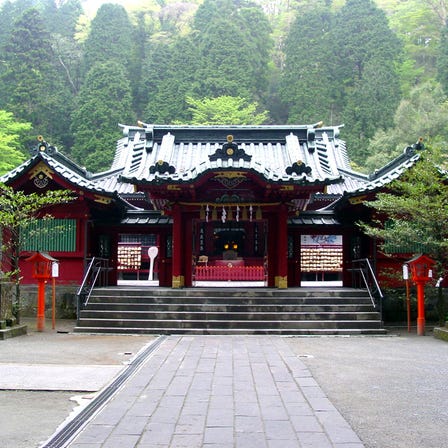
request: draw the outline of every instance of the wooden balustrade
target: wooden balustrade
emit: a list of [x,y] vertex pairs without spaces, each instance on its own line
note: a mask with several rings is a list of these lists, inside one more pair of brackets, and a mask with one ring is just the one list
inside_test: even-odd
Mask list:
[[265,281],[265,271],[263,266],[247,266],[235,265],[230,262],[226,265],[200,266],[196,266],[195,273],[195,280],[198,281]]

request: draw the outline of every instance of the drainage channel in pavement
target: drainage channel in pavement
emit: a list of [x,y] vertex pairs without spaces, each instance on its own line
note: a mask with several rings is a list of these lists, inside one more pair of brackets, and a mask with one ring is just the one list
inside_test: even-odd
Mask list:
[[162,343],[166,336],[160,336],[138,354],[115,380],[104,389],[81,411],[71,420],[54,434],[39,448],[62,448],[77,435],[90,419],[101,407],[107,403],[118,390],[136,371],[153,351]]

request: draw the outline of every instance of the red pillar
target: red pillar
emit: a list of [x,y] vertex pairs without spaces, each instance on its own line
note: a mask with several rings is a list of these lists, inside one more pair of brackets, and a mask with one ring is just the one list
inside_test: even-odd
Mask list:
[[271,235],[271,237],[276,239],[277,251],[276,257],[277,259],[277,274],[275,278],[275,286],[278,288],[288,288],[288,242],[287,219],[287,205],[281,204],[278,209],[277,220],[277,231],[275,235]]
[[417,334],[423,336],[425,333],[425,320],[424,297],[424,290],[425,282],[419,281],[416,282],[417,292]]
[[277,247],[276,243],[277,229],[277,222],[276,217],[273,213],[268,216],[268,234],[267,243],[268,265],[267,286],[271,288],[276,286],[277,270]]
[[184,251],[183,264],[184,268],[182,271],[184,274],[184,286],[190,287],[192,286],[193,270],[193,221],[192,217],[190,213],[188,215],[184,213],[183,216],[183,230],[183,253]]
[[38,286],[37,309],[37,331],[44,331],[45,325],[45,280],[39,278],[38,282]]
[[351,236],[349,232],[342,232],[342,240],[343,262],[342,283],[344,287],[349,287],[353,286],[352,272],[350,269],[352,266],[352,246],[353,242]]
[[180,205],[176,204],[173,207],[172,218],[173,216],[173,235],[172,242],[173,246],[172,263],[172,288],[181,288],[184,286],[185,280],[182,267],[183,267],[182,258],[183,249],[182,238],[182,211]]

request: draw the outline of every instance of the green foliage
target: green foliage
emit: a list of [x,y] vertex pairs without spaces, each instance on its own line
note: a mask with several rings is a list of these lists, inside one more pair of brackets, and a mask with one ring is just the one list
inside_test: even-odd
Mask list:
[[316,122],[322,120],[327,123],[331,122],[335,105],[332,99],[332,78],[328,65],[331,55],[331,44],[329,34],[332,18],[329,10],[322,5],[298,15],[291,27],[284,46],[285,62],[280,87],[280,96],[288,111],[288,122],[295,123]]
[[52,37],[40,12],[36,9],[27,9],[14,25],[14,31],[11,35],[4,50],[4,69],[0,77],[0,107],[13,113],[20,120],[31,122],[36,133],[42,134],[56,143],[63,142],[67,131],[67,124],[60,118],[69,116],[71,111],[72,95],[64,77],[59,70],[60,65],[53,49]]
[[27,193],[23,191],[17,190],[4,184],[0,184],[0,227],[3,231],[2,258],[2,267],[6,272],[4,273],[16,283],[16,302],[12,305],[18,310],[20,310],[20,275],[19,262],[23,235],[20,230],[36,220],[37,216],[45,219],[52,219],[51,214],[45,213],[45,209],[52,206],[63,203],[67,203],[75,199],[73,195],[70,191],[56,190],[47,190],[44,194],[34,193]]
[[398,78],[394,72],[394,68],[385,60],[372,59],[366,62],[362,78],[357,80],[347,94],[346,105],[342,115],[345,123],[350,123],[347,138],[349,146],[352,150],[352,160],[357,163],[363,163],[369,154],[368,149],[369,140],[375,133],[378,128],[384,130],[393,127],[395,111],[400,99]]
[[[358,223],[365,233],[380,240],[384,251],[391,253],[396,252],[398,247],[418,249],[418,253],[425,253],[436,261],[435,278],[446,277],[447,273],[448,259],[448,173],[439,169],[435,162],[441,159],[438,151],[426,150],[422,151],[420,159],[412,169],[390,185],[390,191],[377,194],[376,200],[366,203],[374,212],[374,217],[380,217],[370,224],[364,223]],[[438,288],[438,297],[436,307],[439,319],[442,321],[447,309],[443,295],[442,288]]]
[[[312,123],[322,120],[327,124],[345,124],[341,134],[354,161],[363,166],[368,157],[370,167],[399,152],[422,132],[413,130],[410,137],[411,114],[405,111],[415,105],[415,88],[423,87],[425,99],[428,93],[422,85],[427,82],[433,84],[436,76],[447,94],[447,61],[446,1],[418,0],[255,0],[140,0],[103,3],[77,0],[6,0],[0,6],[0,109],[13,113],[17,120],[31,123],[35,134],[42,134],[69,154],[73,153],[85,163],[84,155],[90,154],[89,166],[104,166],[115,146],[117,122],[137,116],[147,122],[170,123],[192,120],[187,98],[241,97],[268,111],[272,123]],[[77,104],[84,104],[90,70],[98,64],[113,61],[121,65],[126,73],[123,81],[132,91],[127,113],[120,112],[101,133],[111,137],[98,146],[98,126],[95,120],[85,120],[94,127],[79,132],[81,111],[73,112]],[[428,113],[432,126],[423,114],[417,113],[413,125],[416,129],[424,128],[426,140],[436,147],[442,147],[446,141],[445,109],[442,100]],[[91,89],[89,102],[101,104],[104,100],[101,88],[98,95]]]
[[75,141],[72,154],[79,163],[94,171],[107,169],[112,161],[115,149],[116,141],[120,136],[118,129],[118,123],[127,123],[134,120],[132,113],[132,107],[131,89],[128,82],[126,71],[122,65],[113,61],[96,64],[89,72],[79,95],[76,109],[72,118],[72,130]]
[[335,57],[330,65],[330,70],[336,81],[340,95],[336,98],[341,111],[340,117],[346,126],[341,136],[346,139],[350,154],[354,161],[360,163],[365,157],[365,147],[377,128],[385,129],[393,125],[392,118],[400,98],[400,88],[395,66],[401,55],[401,48],[399,40],[390,29],[384,12],[377,7],[372,0],[347,0],[344,6],[336,13],[331,34],[331,40]]
[[440,85],[428,82],[417,86],[411,91],[409,97],[401,101],[395,113],[394,120],[394,127],[386,131],[378,130],[370,141],[367,152],[368,156],[365,165],[370,171],[379,168],[398,155],[411,143],[422,137],[426,143],[430,144],[434,151],[445,151],[448,144],[448,103]]
[[438,169],[431,159],[434,155],[424,152],[415,166],[401,178],[393,182],[390,186],[390,192],[377,194],[376,200],[365,204],[375,211],[375,215],[381,217],[372,224],[359,224],[368,235],[377,238],[383,242],[383,247],[387,247],[387,243],[392,242],[397,246],[404,246],[413,244],[425,249],[425,253],[438,262],[439,274],[448,266],[448,188],[446,174]]
[[448,95],[448,24],[446,24],[442,32],[441,41],[440,39],[439,56],[437,66],[438,71],[437,78],[440,82],[446,94]]
[[195,22],[195,33],[193,42],[197,51],[196,85],[192,94],[199,97],[238,96],[254,100],[259,100],[268,84],[269,62],[269,56],[272,46],[269,23],[259,7],[247,1],[225,0],[214,1],[206,0],[196,13]]
[[437,11],[433,9],[431,4],[436,3],[425,0],[409,0],[405,2],[395,2],[388,10],[389,23],[392,30],[395,32],[402,42],[404,47],[404,57],[399,68],[403,92],[408,93],[416,83],[425,82],[434,78],[436,71],[437,49],[439,40],[441,24]]
[[399,79],[396,69],[396,64],[400,56],[400,42],[390,29],[385,14],[370,0],[349,0],[339,10],[333,11],[325,2],[314,3],[312,9],[305,4],[292,25],[285,43],[285,64],[280,85],[280,96],[288,111],[288,122],[314,122],[322,120],[330,124],[344,123],[346,125],[341,134],[342,138],[347,140],[349,151],[354,162],[360,164],[364,163],[367,153],[366,149],[370,139],[377,129],[386,129],[392,126],[394,113],[401,97]]
[[132,27],[127,12],[122,6],[116,4],[108,3],[102,5],[98,10],[96,15],[91,24],[89,34],[84,44],[83,63],[83,73],[87,73],[96,64],[111,61],[120,62],[124,67],[129,68],[133,49],[132,32]]
[[54,18],[55,19],[51,20],[52,26],[52,31],[62,36],[66,36],[68,38],[73,38],[76,32],[76,26],[79,19],[83,12],[82,6],[80,0],[66,0],[57,8],[55,8],[54,14]]
[[25,133],[31,129],[31,123],[20,123],[15,120],[12,113],[0,109],[0,174],[3,174],[11,170],[21,163],[25,158],[25,156],[21,150],[20,145],[20,141],[24,136]]
[[258,105],[255,103],[248,103],[246,99],[238,97],[223,96],[216,98],[212,98],[194,99],[190,97],[187,100],[192,117],[188,124],[203,125],[246,125],[251,124],[253,125],[265,123],[268,117],[267,111],[259,113],[257,111]]
[[141,97],[146,105],[144,115],[146,121],[171,124],[175,121],[187,121],[189,117],[186,97],[191,94],[195,82],[197,52],[190,38],[184,38],[169,42],[155,42],[150,45],[147,52],[148,54],[143,71]]
[[16,116],[40,125],[43,121],[42,112],[48,105],[46,99],[49,87],[48,76],[53,77],[56,69],[52,66],[53,54],[49,32],[38,10],[29,8],[14,25],[14,32],[10,36],[5,48],[4,57],[5,68],[0,81],[3,85],[2,93],[0,99],[3,107],[13,112]]

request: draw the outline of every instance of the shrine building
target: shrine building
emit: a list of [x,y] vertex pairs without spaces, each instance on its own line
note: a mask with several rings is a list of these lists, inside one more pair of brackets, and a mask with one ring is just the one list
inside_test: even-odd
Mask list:
[[24,261],[34,251],[46,251],[59,261],[59,283],[80,285],[88,262],[94,257],[105,262],[109,286],[127,282],[148,282],[152,285],[176,288],[200,286],[204,282],[245,282],[249,285],[283,288],[330,283],[342,286],[352,286],[352,265],[355,260],[367,258],[382,262],[374,241],[363,235],[355,222],[369,218],[370,210],[363,204],[414,164],[420,155],[412,148],[370,176],[351,170],[345,143],[339,136],[339,127],[324,127],[320,124],[272,126],[172,126],[140,123],[138,126],[122,126],[123,136],[118,142],[113,162],[109,170],[99,173],[91,173],[71,160],[42,138],[37,144],[28,160],[0,178],[0,182],[26,192],[66,189],[74,192],[76,198],[72,203],[52,207],[49,211],[55,220],[37,220],[23,246],[21,269],[24,284],[33,283],[30,266]]

